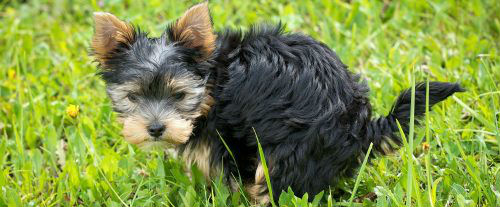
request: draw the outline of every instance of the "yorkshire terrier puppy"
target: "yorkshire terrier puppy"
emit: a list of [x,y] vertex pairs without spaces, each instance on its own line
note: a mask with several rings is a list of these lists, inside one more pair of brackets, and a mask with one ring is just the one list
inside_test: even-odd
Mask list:
[[[160,37],[151,37],[130,24],[120,20],[111,14],[99,12],[94,13],[95,29],[92,44],[93,53],[101,69],[100,73],[107,85],[107,92],[123,124],[123,135],[126,141],[141,147],[161,146],[176,148],[188,168],[196,164],[208,180],[223,173],[227,183],[235,189],[238,184],[233,177],[241,176],[244,188],[254,201],[266,205],[270,201],[264,174],[257,147],[257,136],[261,143],[269,170],[275,200],[290,186],[299,197],[306,193],[314,195],[335,185],[339,178],[351,175],[358,167],[371,142],[379,154],[388,153],[400,144],[398,121],[404,132],[408,133],[411,94],[410,90],[402,91],[387,116],[373,118],[368,93],[368,86],[347,68],[330,48],[306,35],[294,33],[284,33],[280,25],[274,26],[265,25],[255,26],[245,33],[228,29],[218,33],[214,32],[207,1],[189,8],[184,15],[171,24]],[[457,83],[429,82],[429,107],[457,92],[464,91]],[[426,84],[417,84],[415,92],[415,117],[421,117],[425,112]],[[222,139],[234,155],[233,160]]]

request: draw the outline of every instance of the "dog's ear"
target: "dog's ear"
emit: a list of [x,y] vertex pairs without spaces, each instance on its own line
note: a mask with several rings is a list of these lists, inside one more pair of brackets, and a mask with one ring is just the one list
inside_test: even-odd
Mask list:
[[92,41],[92,48],[98,61],[102,64],[108,59],[113,51],[118,47],[120,43],[127,45],[131,45],[135,40],[135,35],[134,28],[129,24],[119,19],[113,15],[109,13],[101,12],[94,12],[95,32]]
[[170,31],[170,35],[173,41],[179,42],[184,46],[188,48],[199,49],[202,55],[202,59],[204,59],[212,54],[214,50],[215,46],[216,35],[213,32],[212,23],[210,14],[208,6],[208,1],[206,1],[193,6],[189,9],[171,26]]

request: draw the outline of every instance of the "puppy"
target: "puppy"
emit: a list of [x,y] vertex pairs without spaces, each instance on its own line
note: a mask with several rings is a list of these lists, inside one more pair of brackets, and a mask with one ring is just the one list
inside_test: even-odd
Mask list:
[[[299,197],[306,193],[314,195],[336,184],[339,178],[352,175],[359,165],[371,142],[376,152],[383,154],[390,152],[401,143],[397,120],[405,133],[408,133],[411,93],[408,89],[401,93],[387,116],[373,118],[366,84],[359,81],[359,76],[351,73],[334,52],[324,44],[302,34],[284,33],[280,25],[274,26],[262,25],[253,27],[245,34],[230,29],[217,33],[213,29],[207,1],[189,8],[184,15],[171,24],[160,37],[149,37],[138,28],[120,20],[111,14],[98,12],[94,14],[95,30],[92,42],[92,49],[101,69],[100,74],[107,85],[107,92],[123,124],[123,135],[126,141],[144,148],[156,146],[176,148],[188,167],[196,165],[208,180],[223,173],[227,183],[236,189],[237,183],[233,178],[241,175],[244,187],[254,202],[268,205],[270,200],[264,174],[257,147],[257,136],[261,143],[270,175],[270,182],[274,192],[274,200],[278,200],[280,193],[290,187]],[[464,90],[456,83],[429,82],[429,107],[456,93]],[[416,84],[415,97],[415,116],[420,117],[425,113],[426,84]]]

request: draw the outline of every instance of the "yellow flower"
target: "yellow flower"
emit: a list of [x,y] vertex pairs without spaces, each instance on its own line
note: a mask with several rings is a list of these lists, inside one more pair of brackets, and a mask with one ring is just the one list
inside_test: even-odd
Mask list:
[[10,79],[14,79],[16,75],[16,71],[12,69],[9,69],[8,72],[8,78]]
[[74,118],[79,114],[79,106],[77,105],[70,104],[66,109],[66,114],[71,117]]
[[427,142],[423,142],[422,145],[422,147],[424,151],[428,151],[430,147],[430,144]]
[[6,10],[6,12],[5,12],[7,15],[12,16],[16,14],[16,10],[10,7],[7,7]]

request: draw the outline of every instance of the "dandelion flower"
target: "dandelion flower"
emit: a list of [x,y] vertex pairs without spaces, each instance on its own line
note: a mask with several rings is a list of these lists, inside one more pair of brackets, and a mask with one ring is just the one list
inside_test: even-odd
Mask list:
[[71,117],[73,118],[77,117],[77,116],[79,113],[79,106],[77,105],[70,104],[66,109],[66,114]]

